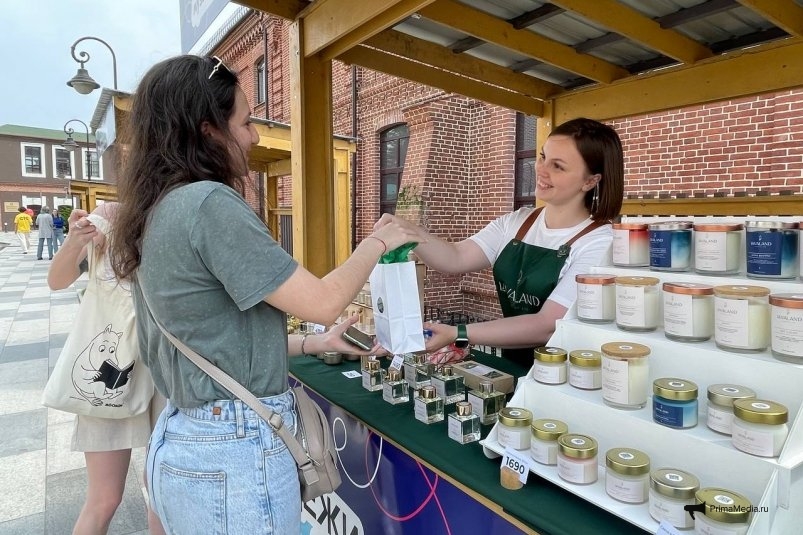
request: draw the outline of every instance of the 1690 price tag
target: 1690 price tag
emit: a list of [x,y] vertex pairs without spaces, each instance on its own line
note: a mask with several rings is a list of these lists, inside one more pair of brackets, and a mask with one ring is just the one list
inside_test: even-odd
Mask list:
[[526,484],[526,481],[529,474],[530,461],[528,456],[525,456],[516,450],[507,447],[502,460],[502,465],[517,473],[522,484]]

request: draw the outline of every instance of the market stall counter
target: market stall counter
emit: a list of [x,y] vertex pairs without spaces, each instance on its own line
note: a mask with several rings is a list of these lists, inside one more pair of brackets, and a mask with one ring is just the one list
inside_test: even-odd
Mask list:
[[[333,533],[331,526],[338,526],[337,532],[352,535],[376,533],[486,533],[513,534],[525,531],[549,534],[581,535],[586,534],[609,535],[645,534],[643,530],[532,474],[521,490],[507,490],[500,485],[500,461],[486,458],[479,443],[460,444],[448,437],[446,421],[426,425],[414,418],[412,401],[394,406],[382,400],[382,391],[370,392],[363,388],[359,376],[359,362],[346,362],[332,367],[312,355],[290,359],[290,373],[318,395],[333,427],[344,483],[336,492],[317,503],[305,503],[304,518],[310,529],[301,533]],[[472,353],[475,360],[519,378],[528,371],[511,362],[481,353]],[[491,426],[482,426],[482,438],[490,431]],[[382,366],[387,367],[390,360],[382,358]]]

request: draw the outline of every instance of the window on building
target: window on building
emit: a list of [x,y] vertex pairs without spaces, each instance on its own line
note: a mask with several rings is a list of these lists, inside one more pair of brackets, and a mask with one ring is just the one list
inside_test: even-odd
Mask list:
[[394,126],[380,133],[380,215],[384,213],[394,214],[398,197],[409,140],[409,128],[404,124]]
[[53,174],[56,178],[63,178],[68,179],[73,178],[73,171],[74,167],[73,160],[73,153],[59,146],[52,146]]
[[21,143],[21,157],[22,165],[21,167],[22,175],[28,177],[45,177],[45,165],[44,158],[45,148],[43,144],[33,143]]
[[[90,149],[82,148],[83,159],[84,175],[85,180],[102,181],[103,177],[102,158],[98,159],[98,154],[96,149]],[[88,159],[88,166],[89,174],[87,174],[87,157]],[[89,156],[86,156],[88,152]]]
[[266,102],[266,68],[265,59],[263,58],[258,61],[256,68],[256,103],[259,104]]
[[535,166],[537,157],[536,150],[536,117],[517,113],[516,122],[516,153],[514,199],[514,209],[535,205]]

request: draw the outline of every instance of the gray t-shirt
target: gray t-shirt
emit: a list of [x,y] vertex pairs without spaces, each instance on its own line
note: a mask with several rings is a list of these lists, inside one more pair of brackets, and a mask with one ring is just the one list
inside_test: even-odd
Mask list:
[[[133,293],[141,353],[152,374],[156,387],[178,407],[194,407],[213,400],[234,398],[175,348],[164,336],[154,321],[154,316],[172,334],[227,373],[260,398],[278,394],[288,389],[287,329],[285,313],[265,303],[263,299],[288,279],[297,267],[297,262],[279,246],[240,195],[226,185],[204,181],[183,186],[168,193],[153,209],[142,242],[142,260],[137,272]],[[141,293],[146,293],[153,315],[149,314]]]

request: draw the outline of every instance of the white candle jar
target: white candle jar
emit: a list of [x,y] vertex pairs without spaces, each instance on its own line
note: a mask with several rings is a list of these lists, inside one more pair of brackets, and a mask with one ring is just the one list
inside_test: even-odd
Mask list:
[[692,255],[692,222],[686,221],[678,221],[674,222],[665,222],[648,224],[649,234],[650,269],[658,271],[687,271],[691,265]]
[[756,393],[751,389],[744,386],[732,384],[715,384],[709,386],[707,390],[708,405],[707,416],[707,426],[716,432],[730,436],[732,433],[732,423],[734,416],[733,404],[735,400],[744,399],[756,399]]
[[658,522],[666,522],[679,529],[689,529],[694,527],[694,520],[683,507],[695,504],[695,493],[699,490],[700,486],[698,478],[689,472],[672,468],[662,468],[654,471],[650,475],[649,508],[650,515]]
[[598,471],[597,458],[598,446],[596,440],[589,436],[577,434],[564,434],[558,440],[558,451],[557,464],[559,477],[570,483],[579,484],[590,484],[596,482],[598,478]]
[[634,504],[644,503],[648,500],[650,460],[647,454],[635,449],[627,448],[612,448],[606,454],[606,491],[608,495],[617,500],[625,503]]
[[602,345],[602,357],[601,361],[603,402],[613,407],[627,409],[639,409],[645,407],[648,397],[649,358],[650,348],[641,344],[625,342],[611,342]]
[[576,350],[569,353],[569,381],[570,385],[576,388],[586,390],[596,390],[601,389],[602,385],[601,364],[601,353],[590,350]]
[[554,347],[545,346],[534,349],[534,363],[532,371],[534,379],[539,382],[553,385],[566,383],[567,377],[567,353],[565,349]]
[[772,279],[794,279],[798,273],[799,261],[799,244],[798,223],[773,221],[750,221],[745,224],[746,248],[746,273],[749,278]]
[[754,399],[743,399],[734,402],[734,418],[732,424],[732,445],[740,450],[753,455],[764,457],[778,457],[789,433],[788,424],[788,409],[783,405],[774,401]]
[[664,333],[667,338],[678,341],[687,342],[706,341],[714,335],[714,306],[713,287],[705,284],[687,283],[667,283],[663,283],[663,311]]
[[538,419],[533,422],[531,426],[532,438],[531,436],[530,456],[537,462],[546,465],[557,465],[558,439],[563,435],[569,432],[567,424],[559,420],[549,419]]
[[649,266],[649,242],[648,225],[640,223],[613,223],[612,262],[615,266],[638,267]]
[[526,450],[530,449],[531,441],[531,434],[532,414],[528,409],[513,407],[505,407],[498,413],[497,439],[501,447],[510,447],[516,450]]
[[714,336],[717,346],[730,351],[753,352],[764,351],[770,344],[770,317],[768,300],[769,288],[758,286],[724,285],[714,287],[715,302],[714,325]]
[[658,287],[659,279],[654,277],[620,277],[616,277],[616,324],[618,328],[629,331],[651,331],[657,328],[659,321],[659,292]]
[[589,323],[610,323],[615,321],[615,283],[616,275],[578,274],[575,278],[577,285],[576,315],[579,320]]
[[695,494],[695,504],[704,504],[704,512],[695,514],[694,533],[700,535],[746,535],[749,525],[752,507],[751,502],[742,495],[725,489],[708,487],[698,490]]
[[696,272],[711,275],[730,275],[739,273],[740,264],[742,232],[744,225],[737,223],[727,223],[721,224],[699,223],[694,225],[694,268]]
[[772,353],[777,359],[800,364],[803,360],[803,293],[799,294],[786,293],[769,295],[770,315],[771,347]]

